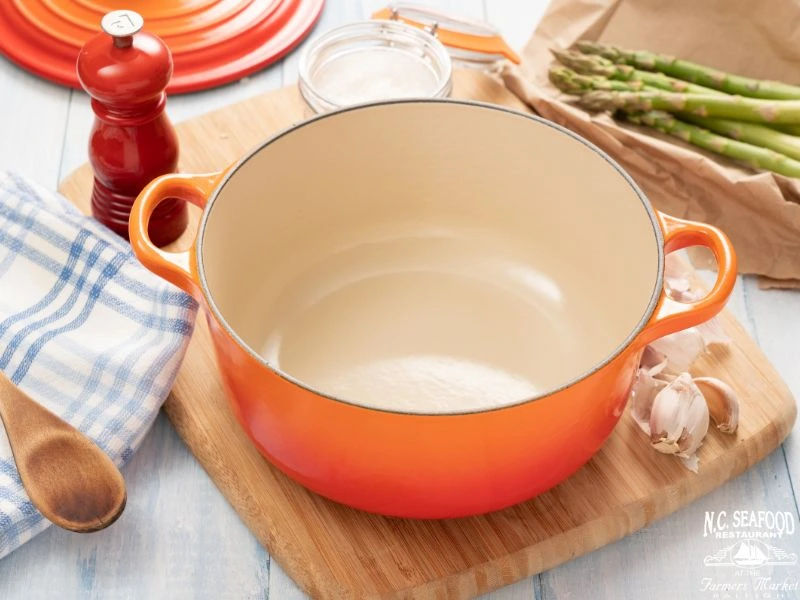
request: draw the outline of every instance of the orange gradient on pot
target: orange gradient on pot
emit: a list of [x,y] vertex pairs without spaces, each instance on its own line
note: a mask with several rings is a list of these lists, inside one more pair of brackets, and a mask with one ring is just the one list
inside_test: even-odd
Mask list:
[[[628,176],[608,157],[581,138],[547,121],[498,107],[447,100],[376,103],[324,115],[298,125],[269,140],[222,174],[170,175],[155,180],[137,199],[131,222],[131,240],[137,256],[151,270],[193,294],[205,305],[222,375],[236,418],[264,456],[292,479],[327,497],[357,508],[392,516],[440,518],[479,514],[527,500],[559,483],[587,462],[609,436],[623,412],[642,348],[653,339],[707,320],[722,309],[735,282],[736,262],[730,243],[718,229],[658,214]],[[719,278],[704,300],[678,305],[662,291],[664,254],[691,245],[709,246],[718,260]],[[155,248],[146,236],[148,218],[161,200],[177,195],[205,208],[195,244],[188,252],[172,253]]]

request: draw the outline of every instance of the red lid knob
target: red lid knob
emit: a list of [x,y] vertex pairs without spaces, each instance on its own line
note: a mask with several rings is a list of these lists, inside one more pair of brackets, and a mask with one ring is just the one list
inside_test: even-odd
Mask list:
[[81,84],[88,93],[99,102],[115,104],[136,104],[150,100],[163,92],[171,78],[173,66],[170,50],[158,36],[142,31],[143,19],[138,13],[130,10],[117,10],[106,14],[101,21],[102,32],[87,41],[80,52],[77,61],[77,73]]

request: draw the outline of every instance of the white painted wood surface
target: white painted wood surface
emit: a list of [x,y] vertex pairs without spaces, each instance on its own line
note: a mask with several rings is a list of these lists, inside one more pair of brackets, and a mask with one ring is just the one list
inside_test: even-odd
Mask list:
[[[0,562],[0,599],[38,600],[83,598],[116,599],[299,599],[305,597],[254,539],[162,416],[124,473],[129,487],[129,506],[119,522],[104,532],[83,536],[52,528]],[[666,598],[800,599],[798,589],[743,594],[700,591],[704,576],[725,583],[725,575],[703,566],[703,558],[724,546],[721,541],[703,535],[705,511],[766,510],[790,512],[797,523],[800,486],[800,443],[797,432],[780,449],[747,473],[685,509],[621,541],[545,573],[487,595],[492,600]],[[87,160],[86,147],[92,117],[87,96],[39,80],[0,58],[0,169],[16,171],[52,188],[70,171]],[[730,307],[773,362],[798,398],[800,391],[800,292],[761,291],[753,278],[740,278]],[[297,52],[276,65],[241,82],[211,91],[170,98],[168,111],[176,122],[274,88],[296,82]],[[521,48],[545,9],[547,0],[417,0],[428,5],[492,21],[514,47]],[[328,0],[317,33],[334,26],[362,18],[386,4],[381,0]],[[760,574],[782,581],[785,575],[800,579],[800,567],[775,567]],[[800,556],[800,532],[772,543]]]

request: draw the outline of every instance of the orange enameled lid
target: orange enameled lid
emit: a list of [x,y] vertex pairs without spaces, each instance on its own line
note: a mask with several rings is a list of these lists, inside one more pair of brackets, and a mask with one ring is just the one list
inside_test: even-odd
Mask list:
[[296,46],[311,29],[320,15],[325,0],[139,0],[127,3],[119,0],[3,0],[0,4],[0,52],[19,65],[45,78],[64,85],[80,88],[76,72],[76,60],[82,45],[99,31],[102,16],[115,9],[130,8],[143,15],[146,30],[161,37],[171,50],[174,62],[174,73],[167,91],[173,93],[196,91],[237,80],[279,59]]

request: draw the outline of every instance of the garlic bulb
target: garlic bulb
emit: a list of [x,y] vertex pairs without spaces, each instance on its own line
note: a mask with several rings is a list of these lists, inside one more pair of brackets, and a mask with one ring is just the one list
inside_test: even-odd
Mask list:
[[684,459],[687,467],[697,473],[697,460],[696,453],[708,431],[709,421],[709,410],[704,397],[692,380],[688,373],[683,373],[661,390],[653,401],[649,422],[651,444],[656,450],[668,454],[675,454]]
[[739,400],[734,390],[726,383],[716,378],[710,377],[698,377],[693,380],[705,398],[708,406],[711,417],[719,431],[726,433],[734,433],[738,427],[739,415]]
[[[720,319],[716,317],[704,323],[658,339],[644,349],[631,391],[631,414],[635,422],[650,439],[653,447],[660,452],[677,455],[691,471],[698,472],[697,451],[708,431],[710,418],[721,432],[734,433],[738,427],[739,409],[738,399],[732,388],[716,378],[704,377],[693,379],[689,372],[697,356],[715,346],[728,346],[731,341]],[[680,303],[692,303],[701,299],[706,292],[693,286],[693,271],[678,255],[670,254],[665,258],[664,286],[671,300],[662,305],[662,315],[675,313],[684,310]]]

